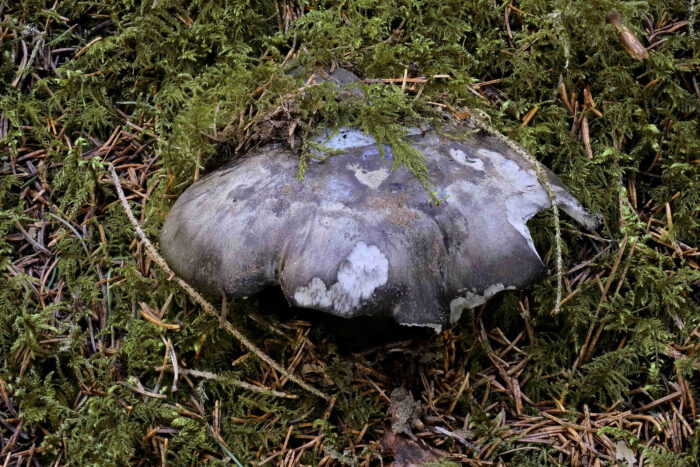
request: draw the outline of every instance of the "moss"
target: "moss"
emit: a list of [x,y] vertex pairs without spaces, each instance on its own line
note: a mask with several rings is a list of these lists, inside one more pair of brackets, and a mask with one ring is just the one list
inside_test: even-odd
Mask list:
[[[309,340],[318,359],[296,368],[339,397],[332,416],[324,418],[327,407],[286,385],[298,399],[278,399],[247,392],[230,381],[273,379],[266,367],[249,356],[152,266],[136,244],[104,171],[106,161],[137,165],[137,178],[132,203],[149,236],[156,238],[173,199],[204,171],[267,141],[293,145],[300,155],[300,174],[310,147],[306,138],[321,122],[332,127],[355,124],[391,147],[396,167],[407,166],[430,191],[430,179],[419,155],[404,143],[406,129],[424,122],[438,123],[469,108],[486,112],[493,125],[518,142],[559,175],[583,204],[606,219],[598,233],[607,241],[591,240],[565,219],[564,258],[570,269],[593,258],[591,274],[613,284],[605,299],[597,282],[568,279],[579,290],[556,316],[551,316],[555,294],[551,278],[538,282],[527,293],[537,340],[523,347],[529,358],[521,390],[534,402],[556,397],[572,411],[586,404],[615,402],[640,386],[655,397],[674,391],[680,377],[697,382],[700,366],[697,353],[680,357],[669,350],[671,344],[689,342],[700,323],[697,254],[672,254],[681,244],[697,246],[700,232],[698,170],[700,122],[695,78],[700,64],[698,39],[681,28],[652,50],[648,61],[628,57],[603,13],[615,8],[640,38],[647,18],[687,18],[685,2],[528,0],[506,3],[488,0],[300,1],[292,5],[301,16],[287,26],[278,2],[231,2],[160,0],[155,2],[66,0],[53,5],[39,0],[3,3],[0,27],[0,163],[0,376],[30,435],[42,446],[46,464],[64,456],[74,464],[126,463],[159,455],[147,433],[170,439],[166,459],[174,465],[227,456],[212,432],[214,407],[219,406],[222,443],[244,464],[284,444],[289,427],[308,422],[342,456],[366,424],[375,425],[387,408],[384,401],[356,383],[371,367],[420,390],[419,357],[355,357],[333,350],[336,323],[317,322]],[[277,360],[291,365],[305,326],[272,328],[252,318],[261,308],[243,300],[230,305],[229,317]],[[330,84],[301,91],[299,79],[286,73],[295,65],[310,70],[335,65],[346,67],[363,77],[364,99],[345,99]],[[478,390],[460,400],[457,409],[473,409],[475,430],[487,440],[501,437],[495,413],[481,413],[475,399],[487,397],[488,403],[513,404],[506,396]],[[456,329],[455,351],[474,374],[491,364],[467,317]],[[223,376],[215,380],[181,379],[178,392],[169,392],[172,375],[161,372],[168,337],[180,361]],[[482,315],[488,327],[498,323],[510,336],[523,331],[516,298],[512,295],[488,304]],[[587,107],[592,159],[579,135],[571,131],[573,118],[559,92],[562,87],[583,109],[583,93],[590,93],[600,115]],[[531,222],[536,245],[550,268],[554,266],[551,217],[540,215]],[[52,252],[48,263],[31,262],[34,251],[17,229],[17,223],[47,229],[43,241]],[[141,318],[141,304],[164,312],[162,320],[181,325],[179,332],[169,332]],[[371,80],[404,76],[429,78],[410,90]],[[576,364],[591,326],[600,335],[587,361]],[[659,447],[644,452],[660,466],[682,457]],[[546,450],[516,454],[523,464],[546,462]],[[117,130],[129,133],[115,149],[102,146]],[[137,381],[164,397],[142,396],[122,383],[138,388]],[[322,450],[308,450],[302,461],[315,465],[324,455]],[[620,267],[611,273],[623,237],[628,239]],[[688,456],[697,451],[697,438],[683,447]],[[535,107],[539,110],[526,125],[522,118]],[[2,418],[15,418],[2,401]],[[437,368],[448,361],[441,356],[430,363]],[[505,442],[493,456],[514,446]],[[507,10],[510,33],[503,26]],[[696,13],[691,22],[700,30]]]

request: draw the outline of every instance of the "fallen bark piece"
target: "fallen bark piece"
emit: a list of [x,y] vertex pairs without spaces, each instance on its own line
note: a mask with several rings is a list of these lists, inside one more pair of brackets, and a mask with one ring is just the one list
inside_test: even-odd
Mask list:
[[[323,146],[341,152],[322,163],[310,161],[304,181],[296,181],[298,156],[280,146],[265,146],[192,184],[175,203],[162,229],[161,248],[173,271],[197,287],[214,295],[247,296],[278,284],[291,304],[347,317],[371,314],[390,314],[401,324],[433,327],[436,331],[459,318],[463,310],[478,306],[500,291],[523,288],[545,271],[525,222],[551,204],[532,167],[522,156],[495,137],[463,127],[458,140],[448,139],[434,130],[415,132],[407,141],[423,155],[436,192],[444,200],[435,206],[417,178],[403,167],[394,170],[391,148],[385,147],[384,158],[372,137],[350,127],[329,138],[318,137]],[[587,212],[552,173],[547,174],[560,208],[589,229],[596,225],[597,219]]]

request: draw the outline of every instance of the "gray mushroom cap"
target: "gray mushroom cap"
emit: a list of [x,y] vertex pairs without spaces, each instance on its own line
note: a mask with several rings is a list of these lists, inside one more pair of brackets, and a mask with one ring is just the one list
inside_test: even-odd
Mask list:
[[[428,202],[430,198],[415,176],[403,167],[394,170],[390,147],[383,158],[374,140],[359,130],[343,129],[323,145],[346,151],[322,163],[310,162],[304,181],[296,180],[298,156],[279,146],[266,146],[197,181],[179,197],[166,220],[161,236],[161,249],[174,272],[205,292],[245,297],[278,284],[291,304],[347,317],[369,314],[391,314],[399,324],[429,326],[439,330],[445,324],[456,321],[464,309],[476,307],[501,290],[523,288],[546,270],[532,242],[526,221],[551,204],[533,169],[522,157],[495,138],[482,134],[465,134],[463,141],[448,140],[433,130],[411,136],[411,144],[424,155],[438,196],[446,199],[437,206]],[[586,227],[592,228],[597,222],[551,173],[550,178],[560,208]]]

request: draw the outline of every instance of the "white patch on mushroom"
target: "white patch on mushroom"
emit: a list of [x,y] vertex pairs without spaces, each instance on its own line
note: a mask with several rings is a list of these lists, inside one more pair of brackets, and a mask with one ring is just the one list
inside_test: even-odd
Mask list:
[[329,131],[325,130],[316,138],[315,142],[320,145],[333,150],[346,150],[358,147],[362,147],[376,144],[375,139],[370,135],[360,130],[354,129],[344,129],[329,138]]
[[454,323],[458,321],[461,315],[464,310],[476,308],[486,302],[490,298],[496,294],[504,290],[515,290],[516,286],[504,286],[501,282],[490,286],[484,290],[482,295],[472,292],[467,291],[463,297],[461,296],[454,299],[450,302],[450,323]]
[[363,184],[371,188],[376,189],[387,179],[390,173],[388,169],[384,167],[371,171],[364,169],[357,164],[350,164],[345,167],[354,172],[356,178]]
[[463,309],[472,309],[482,305],[487,301],[487,297],[478,294],[474,292],[467,291],[464,296],[465,300],[464,302],[465,308]]
[[400,324],[404,326],[411,327],[425,327],[433,329],[433,331],[437,334],[439,334],[442,330],[442,326],[441,324],[431,323],[411,323],[401,322]]
[[[522,192],[507,199],[506,203],[507,219],[525,238],[532,249],[536,253],[529,231],[526,226],[526,222],[540,210],[548,208],[551,204],[545,190],[541,185],[533,168],[523,169],[515,162],[494,151],[479,149],[476,154],[490,158],[499,175],[508,180],[512,186]],[[568,191],[552,183],[558,206],[574,219],[589,229],[593,229],[599,222],[598,218],[588,213]]]
[[505,286],[501,283],[497,283],[490,286],[485,289],[484,294],[485,298],[489,298],[493,296],[502,291],[509,290],[516,290],[516,287],[512,285],[510,286]]
[[509,181],[517,189],[521,191],[535,189],[541,189],[534,169],[522,169],[517,163],[498,152],[485,149],[479,149],[476,153],[480,156],[489,158],[500,176]]
[[450,323],[453,324],[459,320],[464,310],[468,308],[466,298],[462,297],[457,297],[450,302]]
[[307,286],[298,288],[295,292],[294,299],[302,306],[307,306],[329,307],[332,305],[332,301],[325,284],[320,278],[316,277],[311,280]]
[[505,202],[507,220],[526,240],[531,249],[537,254],[536,250],[526,223],[530,219],[539,211],[550,206],[549,198],[542,189],[537,191],[528,191],[509,197]]
[[500,176],[504,179],[516,190],[520,192],[506,199],[505,204],[507,220],[525,239],[536,256],[537,252],[526,224],[537,212],[550,206],[549,200],[544,189],[540,184],[533,169],[524,170],[515,162],[509,159],[500,153],[485,149],[478,149],[477,154],[489,158]]
[[466,292],[464,296],[457,297],[450,302],[450,323],[452,324],[458,321],[465,310],[476,308],[486,302],[487,298],[472,292]]
[[[330,130],[325,129],[318,133],[314,140],[314,142],[320,145],[333,150],[345,150],[372,145],[376,145],[376,140],[370,135],[361,130],[350,128],[343,128],[334,135]],[[421,134],[423,131],[418,128],[409,128],[405,135],[408,136]],[[311,152],[316,153],[313,149]]]
[[328,289],[321,278],[314,278],[305,286],[297,288],[294,294],[294,299],[302,307],[331,308],[340,313],[345,314],[358,307],[362,301],[370,297],[375,289],[386,283],[388,279],[388,260],[376,245],[368,245],[363,242],[358,242],[338,271],[336,282]]
[[483,171],[484,169],[484,164],[482,160],[478,158],[469,158],[461,149],[450,148],[449,153],[453,160],[454,160],[460,164],[466,166],[473,168],[474,170]]

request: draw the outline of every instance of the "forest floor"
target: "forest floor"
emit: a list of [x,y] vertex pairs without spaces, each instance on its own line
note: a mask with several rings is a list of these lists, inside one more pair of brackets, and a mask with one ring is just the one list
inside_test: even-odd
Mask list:
[[[700,158],[699,13],[695,1],[401,0],[240,2],[24,0],[0,2],[0,456],[1,465],[193,465],[200,462],[240,465],[657,465],[699,465],[700,452],[700,219]],[[116,195],[120,185],[141,227],[156,246],[160,228],[176,196],[203,174],[261,144],[276,142],[296,148],[303,166],[309,153],[304,138],[315,125],[356,125],[389,143],[422,117],[467,119],[476,111],[554,171],[589,210],[601,216],[602,227],[589,233],[562,216],[564,301],[555,314],[556,273],[538,281],[528,290],[501,294],[439,334],[367,318],[348,321],[290,307],[276,290],[228,303],[228,326],[219,326],[220,297],[205,297],[216,307],[210,314],[161,269],[139,239]],[[366,99],[344,102],[330,86],[303,88],[289,67],[344,66],[361,76]],[[529,222],[537,248],[551,272],[556,270],[552,215],[545,211]],[[236,338],[241,332],[283,368],[315,389],[314,394],[296,384]],[[399,160],[420,175],[413,160]]]

